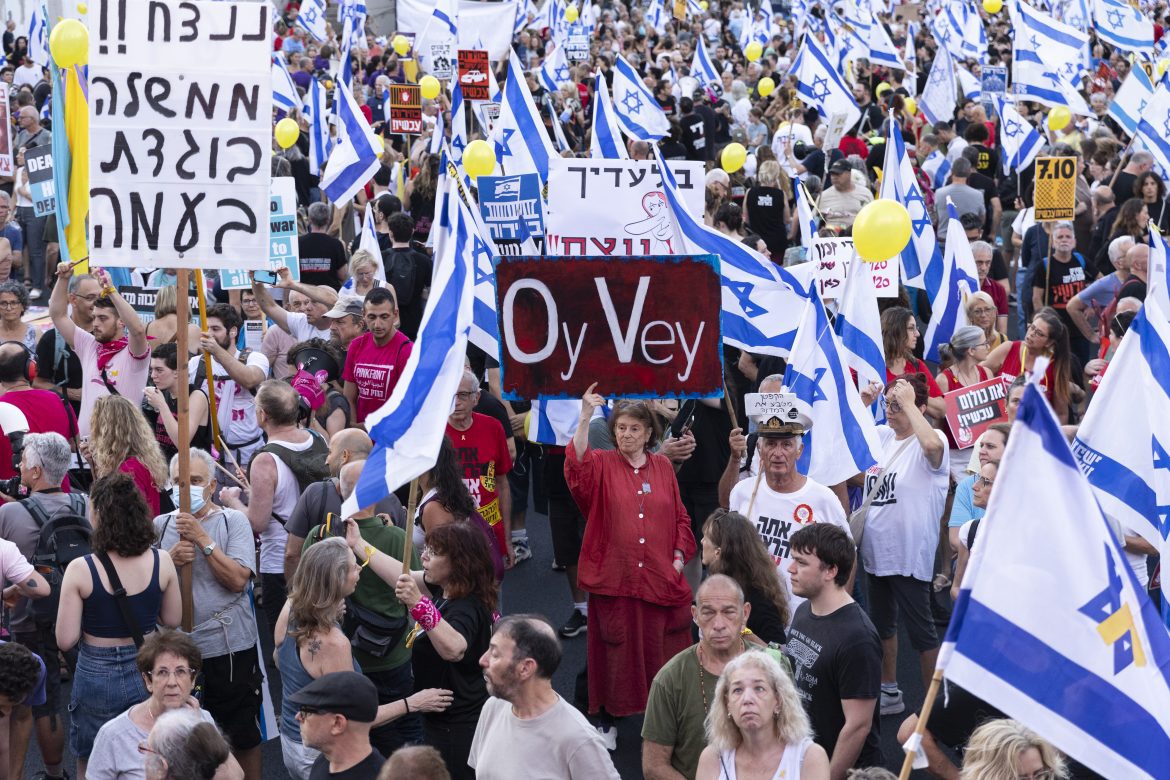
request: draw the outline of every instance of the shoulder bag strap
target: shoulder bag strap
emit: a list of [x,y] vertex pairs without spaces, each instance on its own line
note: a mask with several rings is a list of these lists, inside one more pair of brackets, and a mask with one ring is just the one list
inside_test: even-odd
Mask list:
[[102,552],[94,554],[102,565],[108,577],[115,601],[126,625],[130,630],[136,647],[140,648],[143,644],[143,635],[140,627],[130,608],[128,597],[115,568],[107,553]]
[[864,530],[865,521],[870,507],[881,484],[882,478],[890,463],[896,460],[916,436],[912,434],[898,448],[884,466],[881,467],[877,473],[873,487],[867,492],[862,503],[857,510],[850,514],[849,519],[850,530],[855,542],[859,546]]

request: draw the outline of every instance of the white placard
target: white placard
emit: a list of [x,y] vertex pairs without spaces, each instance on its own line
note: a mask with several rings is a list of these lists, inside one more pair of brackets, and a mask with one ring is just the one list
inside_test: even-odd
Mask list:
[[9,113],[9,84],[0,81],[0,176],[12,177],[14,172],[14,156],[12,152],[12,124]]
[[119,0],[102,1],[89,12],[90,229],[91,263],[101,266],[264,269],[268,262],[268,224],[271,157],[271,6],[267,3],[157,0],[148,4]]
[[453,78],[455,73],[456,60],[454,48],[450,42],[442,42],[429,44],[429,56],[427,60],[431,75],[440,80],[449,80]]
[[[675,245],[675,228],[656,162],[651,161],[566,159],[553,156],[549,161],[549,175],[546,214],[546,254],[581,256],[636,256],[682,254],[685,248]],[[704,166],[702,162],[670,161],[669,166],[674,175],[682,198],[692,216],[701,221],[705,203]]]
[[[843,291],[850,263],[854,252],[852,239],[835,237],[815,237],[808,254],[809,262],[813,263],[821,297],[826,300],[839,298]],[[878,298],[896,297],[898,288],[898,259],[862,264],[869,272],[875,294]]]
[[826,136],[821,148],[827,150],[836,149],[847,128],[846,122],[849,114],[843,113],[835,113],[830,116],[828,123]]
[[745,411],[750,419],[761,421],[776,417],[790,421],[796,421],[798,413],[796,408],[797,396],[792,393],[748,393],[744,395]]

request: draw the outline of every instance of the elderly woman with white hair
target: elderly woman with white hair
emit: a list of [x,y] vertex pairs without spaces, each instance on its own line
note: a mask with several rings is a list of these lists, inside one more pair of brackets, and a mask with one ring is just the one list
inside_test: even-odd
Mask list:
[[992,349],[1007,341],[1004,331],[997,327],[999,318],[994,298],[986,292],[980,291],[968,296],[966,303],[966,310],[968,322],[982,329]]
[[708,745],[701,754],[696,774],[697,780],[732,780],[749,777],[782,777],[788,780],[822,780],[830,777],[829,758],[823,747],[813,742],[811,726],[794,684],[778,662],[766,652],[753,650],[740,655],[726,665],[716,686],[713,703],[706,724]]
[[369,250],[359,249],[353,253],[348,264],[349,277],[342,290],[348,295],[364,298],[369,291],[377,287],[384,287],[388,283],[375,277],[382,258],[376,258]]
[[1073,323],[1085,338],[1092,344],[1099,344],[1102,337],[1108,336],[1108,323],[1101,322],[1101,316],[1114,301],[1121,287],[1131,276],[1132,259],[1129,255],[1129,250],[1136,244],[1130,235],[1115,237],[1108,246],[1107,255],[1115,271],[1096,280],[1074,297],[1066,306],[1066,311]]

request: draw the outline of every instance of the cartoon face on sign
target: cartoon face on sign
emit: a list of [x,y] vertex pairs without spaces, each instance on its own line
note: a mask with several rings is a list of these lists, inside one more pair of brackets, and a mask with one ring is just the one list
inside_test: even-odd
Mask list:
[[640,235],[651,234],[656,240],[664,243],[668,253],[672,253],[671,242],[673,235],[673,225],[667,202],[663,192],[655,191],[646,194],[642,200],[642,206],[647,215],[645,219],[635,222],[626,224],[624,228],[630,235]]

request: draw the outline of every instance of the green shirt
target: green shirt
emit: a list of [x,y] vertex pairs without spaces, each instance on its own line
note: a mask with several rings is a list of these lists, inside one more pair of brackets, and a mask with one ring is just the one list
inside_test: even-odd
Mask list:
[[[676,655],[662,667],[653,680],[644,717],[642,739],[672,747],[671,766],[690,780],[694,780],[701,752],[707,745],[704,727],[705,717],[714,699],[716,685],[719,678],[703,670],[699,663],[694,645]],[[706,696],[704,707],[704,689]]]
[[[394,618],[406,615],[406,607],[395,597],[393,585],[386,582],[368,567],[363,567],[353,597],[356,602],[387,617]],[[380,517],[353,518],[358,524],[360,535],[366,542],[398,561],[402,560],[405,538],[405,532],[394,525],[385,525]],[[377,672],[389,670],[410,663],[411,651],[406,645],[409,629],[404,634],[396,646],[382,658],[376,658],[356,648],[353,649],[353,655],[363,672]],[[412,572],[421,570],[421,562],[418,550],[412,548],[411,563]],[[305,549],[309,547],[318,534],[315,527],[306,538]]]

